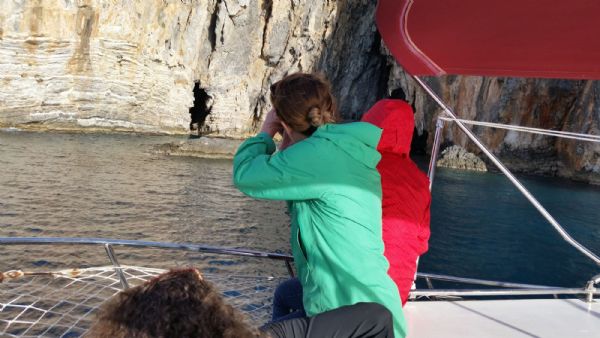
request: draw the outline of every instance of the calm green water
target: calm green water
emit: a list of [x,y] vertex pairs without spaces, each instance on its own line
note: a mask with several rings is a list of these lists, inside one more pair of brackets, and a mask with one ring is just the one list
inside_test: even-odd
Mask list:
[[[98,237],[177,242],[190,242],[282,252],[288,252],[288,223],[283,203],[251,200],[239,193],[231,184],[231,161],[162,156],[151,151],[154,145],[172,141],[178,138],[122,135],[48,134],[0,131],[0,236],[35,236]],[[562,286],[580,286],[600,269],[561,240],[555,232],[501,175],[438,170],[433,194],[431,250],[421,259],[421,271],[451,274],[460,276]],[[526,178],[524,182],[575,238],[600,254],[600,188],[555,180]],[[163,267],[186,264],[200,265],[205,269],[241,273],[284,274],[283,264],[231,257],[153,250],[116,249],[122,263]],[[0,249],[0,270],[19,268],[44,269],[108,264],[101,247],[11,247],[5,246]]]

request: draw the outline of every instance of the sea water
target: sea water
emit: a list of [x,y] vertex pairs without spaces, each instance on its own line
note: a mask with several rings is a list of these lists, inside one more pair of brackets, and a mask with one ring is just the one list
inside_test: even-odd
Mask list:
[[[288,253],[289,222],[283,202],[255,201],[239,193],[231,183],[231,161],[167,156],[154,151],[155,145],[181,140],[182,137],[119,135],[34,133],[11,130],[0,132],[0,236],[53,237],[97,237],[151,241],[185,242]],[[557,286],[583,286],[600,268],[566,243],[512,185],[501,174],[458,171],[439,168],[436,175],[433,191],[430,250],[420,261],[420,271],[467,277]],[[600,187],[551,178],[522,177],[524,183],[575,239],[600,255]],[[205,270],[242,274],[283,275],[287,272],[283,263],[212,254],[117,248],[117,254],[122,264],[153,266],[166,268],[176,265],[196,265]],[[18,269],[51,269],[109,264],[102,248],[91,246],[1,246],[0,270]]]

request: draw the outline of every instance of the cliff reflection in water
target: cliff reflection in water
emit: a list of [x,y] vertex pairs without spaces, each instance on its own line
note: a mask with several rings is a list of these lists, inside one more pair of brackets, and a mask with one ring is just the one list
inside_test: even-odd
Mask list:
[[[284,203],[253,200],[242,195],[231,185],[231,161],[173,157],[155,154],[152,150],[153,145],[174,141],[173,137],[117,135],[57,134],[0,132],[0,236],[99,237],[176,242],[189,242],[272,251],[288,252],[288,223]],[[423,271],[472,277],[554,285],[580,286],[599,269],[593,263],[568,246],[502,176],[439,169],[434,187],[431,250],[420,262]],[[543,179],[525,179],[525,183],[575,238],[600,254],[600,187]],[[192,263],[208,270],[224,270],[232,273],[255,274],[286,274],[282,262],[267,263],[253,259],[158,250],[125,249],[116,247],[121,264],[165,267]],[[109,264],[102,247],[8,247],[1,247],[0,271],[18,268],[47,269]]]

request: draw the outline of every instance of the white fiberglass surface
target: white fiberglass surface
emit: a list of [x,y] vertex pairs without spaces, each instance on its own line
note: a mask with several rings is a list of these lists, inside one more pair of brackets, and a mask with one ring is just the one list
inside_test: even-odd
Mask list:
[[531,299],[527,300],[497,300],[409,302],[404,309],[408,324],[409,338],[436,337],[581,337],[600,337],[600,302],[588,303],[575,299]]

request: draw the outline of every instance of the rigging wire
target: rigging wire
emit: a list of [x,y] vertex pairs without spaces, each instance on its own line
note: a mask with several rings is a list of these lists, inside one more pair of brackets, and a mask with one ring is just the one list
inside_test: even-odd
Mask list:
[[465,124],[479,126],[523,132],[563,138],[573,139],[581,141],[600,143],[600,136],[596,135],[584,134],[571,132],[551,130],[545,129],[512,125],[497,123],[468,120],[441,116],[440,119],[446,121],[459,121]]

